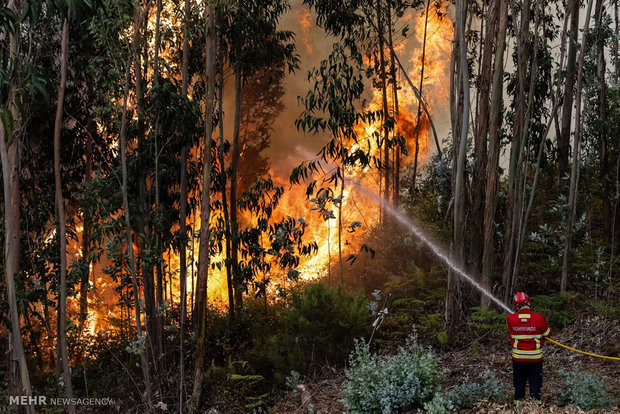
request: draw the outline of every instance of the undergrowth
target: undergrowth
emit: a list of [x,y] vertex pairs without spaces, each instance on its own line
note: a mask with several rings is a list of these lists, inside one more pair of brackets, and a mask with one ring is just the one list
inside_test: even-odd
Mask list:
[[572,371],[560,370],[560,374],[564,377],[563,388],[556,390],[559,405],[573,405],[585,410],[596,408],[612,408],[614,401],[610,395],[611,389],[596,373],[582,372],[575,366]]
[[404,347],[401,347],[396,355],[383,355],[371,354],[368,344],[362,341],[356,341],[355,349],[350,356],[350,368],[346,370],[345,395],[344,403],[351,414],[362,413],[396,413],[405,408],[421,408],[426,402],[430,401],[440,389],[443,371],[439,366],[439,362],[436,356],[430,348],[425,348],[418,344],[416,334],[411,334]]

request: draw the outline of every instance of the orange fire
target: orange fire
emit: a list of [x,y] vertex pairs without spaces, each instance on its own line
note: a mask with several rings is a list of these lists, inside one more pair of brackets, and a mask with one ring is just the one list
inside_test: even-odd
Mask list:
[[[303,280],[309,280],[329,277],[330,267],[333,278],[337,274],[338,246],[338,209],[333,205],[334,218],[324,221],[317,212],[310,210],[311,204],[306,200],[305,187],[301,185],[290,187],[287,177],[273,177],[275,183],[284,187],[285,191],[273,219],[278,220],[287,215],[296,219],[303,218],[307,223],[305,242],[317,242],[318,253],[310,257],[302,257],[298,269]],[[447,78],[452,44],[452,24],[446,15],[440,18],[432,5],[428,17],[424,66],[423,95],[429,109],[445,106],[448,94]],[[366,236],[367,231],[378,223],[379,209],[375,202],[366,198],[350,185],[345,185],[342,209],[343,227],[342,231],[343,259],[352,253],[357,253]],[[118,295],[114,290],[114,283],[102,270],[103,264],[99,263],[93,269],[96,289],[89,294],[89,315],[87,323],[88,331],[92,333],[109,326],[112,320],[119,318],[119,312],[115,306]],[[396,132],[405,136],[409,156],[401,158],[401,169],[413,162],[418,115],[418,99],[407,83],[399,76],[401,87],[398,91],[399,113],[396,119]],[[408,74],[415,86],[419,87],[425,20],[424,14],[404,16],[403,20],[413,19],[414,31],[412,39],[395,42],[395,50],[404,64],[408,62],[414,67]],[[228,304],[226,274],[225,267],[210,269],[208,284],[208,297],[213,306],[224,308]],[[170,279],[172,295],[168,300],[178,303],[179,287],[179,260],[177,252],[165,252],[164,258],[167,268],[173,275]],[[302,32],[304,45],[308,54],[314,53],[309,39],[313,30],[320,30],[313,27],[311,13],[304,9],[296,11],[297,20]],[[431,152],[429,119],[422,113],[419,130],[419,163],[423,162]],[[345,172],[347,176],[378,192],[379,188],[379,177],[375,170],[351,169]],[[195,240],[187,249],[188,258],[187,295],[192,296],[192,280],[197,270],[199,242]],[[380,120],[372,124],[359,126],[357,130],[359,137],[378,152],[372,134],[380,128]],[[372,101],[367,105],[366,110],[377,110],[382,108],[382,93],[375,88]],[[274,268],[269,276],[276,283],[286,283],[286,272]],[[188,223],[195,231],[199,230],[201,220],[188,214]],[[362,222],[362,227],[353,232],[347,231],[347,227],[354,221]],[[212,263],[223,263],[224,253],[211,258]],[[389,110],[393,111],[392,95],[388,92]],[[445,6],[438,10],[445,15]],[[77,298],[72,307],[77,309]],[[241,217],[248,222],[251,217]],[[408,57],[407,50],[414,50]],[[390,56],[386,47],[386,57]],[[162,53],[162,58],[168,57]]]
[[297,22],[301,30],[303,36],[303,40],[306,51],[309,55],[313,55],[313,48],[310,42],[309,37],[310,31],[312,27],[312,17],[309,10],[304,8],[297,11]]

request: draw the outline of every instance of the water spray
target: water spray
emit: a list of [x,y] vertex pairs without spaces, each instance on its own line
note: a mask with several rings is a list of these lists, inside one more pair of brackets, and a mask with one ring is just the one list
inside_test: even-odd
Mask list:
[[502,309],[510,313],[514,312],[506,305],[473,279],[470,275],[451,260],[447,254],[435,243],[416,225],[408,218],[388,203],[382,198],[378,196],[361,184],[349,179],[345,179],[366,195],[372,198],[380,204],[394,217],[410,231],[415,234],[417,238],[423,242],[427,247],[453,271],[468,281],[474,287],[490,299]]
[[[515,313],[509,307],[478,283],[464,270],[450,259],[449,255],[445,253],[443,249],[435,243],[425,234],[423,230],[402,213],[393,207],[385,200],[360,183],[346,177],[343,179],[349,182],[367,196],[373,199],[382,206],[395,218],[410,231],[420,240],[440,259],[453,271],[466,280],[475,288],[490,299],[502,309],[509,313]],[[583,351],[567,346],[548,337],[544,338],[554,344],[574,352],[599,358],[611,360],[620,360],[620,358],[601,355]],[[297,151],[304,153],[308,152],[298,147]]]
[[[446,253],[435,243],[430,240],[421,229],[417,226],[408,218],[389,204],[383,199],[359,183],[349,179],[346,179],[366,195],[372,198],[382,205],[387,211],[409,230],[413,233],[439,258],[455,272],[468,281],[474,287],[498,305],[509,313],[514,313],[511,309],[478,283],[462,269],[452,261]],[[555,344],[571,351],[595,357],[611,360],[620,360],[620,358],[601,355],[582,351],[565,345],[547,337],[545,339]]]

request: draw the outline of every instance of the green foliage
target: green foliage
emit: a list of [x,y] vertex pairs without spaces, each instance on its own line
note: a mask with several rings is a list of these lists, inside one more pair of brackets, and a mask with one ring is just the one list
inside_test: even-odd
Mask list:
[[570,372],[561,368],[560,373],[564,378],[563,388],[557,390],[558,402],[561,405],[574,405],[586,410],[597,408],[610,408],[614,403],[609,394],[611,390],[608,384],[601,379],[597,373],[580,372],[576,366]]
[[620,320],[620,304],[614,306],[613,303],[608,303],[604,301],[600,300],[591,301],[591,304],[598,314],[608,317],[613,320]]
[[425,403],[431,401],[440,388],[443,372],[439,366],[439,361],[431,349],[427,349],[418,344],[416,335],[412,334],[409,338],[405,347],[401,347],[396,355],[388,355],[384,356],[370,353],[369,345],[362,341],[357,341],[355,348],[349,358],[350,368],[346,370],[346,379],[344,393],[345,397],[344,402],[350,413],[395,413],[407,408],[423,407]]
[[367,300],[362,294],[352,295],[340,288],[328,287],[319,283],[315,283],[292,291],[289,308],[280,315],[279,324],[282,330],[268,337],[264,343],[254,351],[260,355],[256,355],[264,370],[271,372],[277,381],[284,382],[286,376],[293,370],[304,372],[324,364],[343,364],[349,351],[353,348],[355,338],[366,336],[370,333],[369,312],[366,308]]
[[574,320],[577,308],[583,307],[583,302],[577,293],[573,292],[568,292],[564,294],[538,295],[531,298],[532,307],[534,311],[543,314],[549,325],[553,329],[558,329],[567,325]]
[[445,396],[440,393],[436,393],[431,401],[424,403],[424,411],[428,414],[446,414],[454,411],[454,407],[451,402]]
[[[468,324],[477,330],[481,331],[482,335],[489,333],[496,338],[505,335],[506,331],[506,313],[500,313],[496,311],[480,307],[472,307],[472,321]],[[479,338],[481,335],[477,335]]]
[[499,402],[504,401],[509,397],[508,393],[504,390],[501,383],[493,373],[487,367],[483,373],[483,377],[484,382],[480,383],[472,382],[468,379],[464,382],[445,393],[445,401],[447,401],[447,406],[451,407],[455,410],[474,408],[477,402],[482,399],[498,401]]

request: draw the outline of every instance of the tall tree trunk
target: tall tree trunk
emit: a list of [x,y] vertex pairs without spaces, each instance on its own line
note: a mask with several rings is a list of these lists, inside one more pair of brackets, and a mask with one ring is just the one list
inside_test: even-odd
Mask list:
[[[160,224],[160,220],[155,220],[153,229],[156,241],[155,252],[157,257],[156,264],[156,274],[157,278],[156,291],[156,302],[157,330],[156,334],[157,348],[158,352],[155,359],[156,364],[155,368],[158,369],[159,364],[159,360],[164,354],[164,345],[163,336],[164,318],[163,303],[164,299],[165,283],[162,266],[163,254],[163,230]],[[155,202],[154,211],[159,215],[161,191],[161,184],[159,174],[159,155],[160,150],[159,145],[160,123],[158,115],[156,115],[154,134],[154,150],[155,172],[154,178],[155,190]],[[154,62],[153,76],[155,89],[158,89],[160,83],[159,62],[159,52],[161,40],[160,25],[162,6],[161,0],[157,0],[157,4],[155,28],[155,39]]]
[[240,318],[243,306],[244,280],[239,268],[238,252],[239,248],[239,227],[237,215],[238,170],[239,158],[239,134],[241,118],[242,86],[241,71],[240,63],[235,64],[235,112],[233,134],[231,172],[230,207],[231,237],[231,261],[234,284],[236,315]]
[[[6,298],[9,308],[10,328],[8,342],[8,369],[9,395],[18,395],[30,397],[32,392],[28,370],[22,340],[19,314],[16,297],[15,277],[19,274],[20,248],[20,200],[19,179],[20,139],[15,133],[15,129],[7,130],[4,124],[0,121],[0,156],[2,164],[3,188],[4,195],[5,267]],[[16,105],[17,93],[17,84],[10,82],[7,103],[7,108],[14,122],[14,126],[19,124],[20,118]],[[19,60],[19,30],[9,33],[9,57]],[[7,7],[13,11],[19,16],[21,12],[21,0],[9,0]],[[35,413],[35,406],[26,406],[27,414]]]
[[[525,142],[522,132],[527,129],[525,102],[527,97],[526,85],[529,59],[528,48],[528,42],[530,18],[530,0],[525,0],[522,7],[520,20],[517,33],[517,87],[515,97],[515,108],[513,122],[513,128],[508,173],[508,187],[505,219],[503,276],[504,288],[504,302],[508,303],[509,298],[514,287],[512,284],[516,233],[516,227],[520,216],[518,212],[522,195],[521,176],[523,169],[521,164]],[[517,17],[517,11],[512,3],[512,15]]]
[[[138,190],[141,209],[141,214],[137,217],[138,225],[146,237],[141,237],[138,244],[140,261],[140,270],[143,284],[144,304],[146,313],[147,349],[149,355],[148,359],[154,360],[156,356],[160,354],[158,347],[158,328],[155,295],[154,267],[150,258],[145,258],[146,252],[150,250],[151,246],[147,246],[152,231],[151,212],[151,204],[148,194],[146,170],[141,168],[138,172]],[[138,141],[138,157],[149,157],[148,143],[146,135],[144,100],[143,88],[146,82],[143,77],[143,71],[148,74],[148,63],[146,58],[143,69],[141,54],[137,52],[134,57],[135,94],[136,98]],[[144,30],[144,34],[140,31],[137,36],[145,36],[148,29],[148,22],[139,30]]]
[[[180,189],[179,208],[180,212],[179,225],[180,236],[179,240],[179,275],[180,291],[179,306],[180,310],[179,327],[179,367],[180,371],[179,392],[179,410],[180,414],[184,414],[185,404],[184,351],[185,329],[187,309],[187,207],[188,190],[187,167],[189,147],[185,145],[181,149],[180,164]],[[183,25],[183,40],[181,77],[182,77],[181,93],[183,98],[187,98],[188,88],[189,44],[189,24],[191,9],[191,0],[185,0],[184,4]]]
[[205,16],[206,24],[206,38],[205,42],[207,87],[205,102],[205,118],[204,123],[205,133],[203,145],[203,158],[201,212],[201,222],[197,288],[196,301],[194,317],[197,337],[196,354],[191,412],[194,413],[198,411],[201,397],[206,348],[205,350],[207,315],[207,286],[210,261],[210,210],[211,170],[211,148],[213,124],[216,64],[215,54],[216,42],[214,7],[212,2],[207,2]]
[[[388,44],[390,51],[390,66],[392,87],[393,103],[393,108],[395,121],[393,135],[394,137],[398,136],[398,119],[399,115],[398,94],[398,85],[396,68],[395,55],[393,48],[393,31],[391,14],[392,16],[392,0],[388,0],[387,23],[388,21]],[[400,203],[400,154],[401,150],[398,146],[394,151],[394,164],[392,205],[398,207]]]
[[[521,251],[524,242],[525,226],[527,219],[523,216],[526,212],[526,191],[530,156],[528,148],[530,146],[529,139],[530,126],[538,69],[539,31],[541,16],[541,12],[538,8],[539,3],[535,3],[535,26],[533,40],[533,52],[531,62],[529,63],[530,73],[529,72],[530,81],[524,113],[522,117],[519,132],[520,133],[517,164],[517,171],[514,202],[513,209],[513,225],[511,229],[511,233],[512,239],[510,244],[514,250],[510,252],[513,256],[510,277],[510,285],[516,290],[518,273],[520,263]],[[530,37],[529,29],[524,28],[527,32],[528,39]]]
[[580,0],[571,0],[570,5],[570,11],[571,16],[569,34],[569,40],[564,88],[564,95],[561,120],[561,134],[558,138],[559,176],[558,175],[560,188],[566,189],[565,178],[569,172],[568,168],[570,137],[575,80],[575,73],[577,54],[578,35],[580,7]]
[[[614,205],[612,209],[612,233],[611,248],[609,264],[609,276],[611,279],[614,254],[620,247],[620,220],[617,219],[620,215],[620,205],[619,201],[620,189],[620,154],[616,153],[616,164],[614,178],[614,186],[615,196]],[[613,79],[615,84],[618,84],[620,80],[620,23],[619,2],[616,0],[613,2],[614,12],[614,34],[611,46],[613,66],[614,64]]]
[[384,184],[383,193],[383,197],[385,200],[389,200],[390,188],[390,165],[389,167],[390,152],[388,143],[389,137],[389,132],[386,126],[387,121],[390,116],[387,101],[387,89],[385,63],[384,48],[384,33],[383,20],[382,16],[383,12],[381,5],[381,0],[377,0],[376,4],[378,36],[379,44],[379,61],[381,84],[383,119],[383,145],[381,146],[383,149],[383,155],[382,168],[384,169],[383,180]]
[[[227,282],[227,288],[229,307],[229,314],[233,319],[235,315],[235,305],[233,288],[234,284],[232,268],[232,250],[231,235],[230,216],[227,197],[227,175],[224,150],[225,143],[223,118],[224,120],[223,105],[223,95],[225,82],[223,64],[223,57],[221,57],[218,63],[218,74],[220,81],[218,92],[218,113],[219,139],[218,154],[221,173],[222,201],[222,207],[224,214],[226,258],[227,258],[225,266]],[[220,44],[221,53],[223,54],[222,45]]]
[[[486,184],[484,210],[484,238],[482,268],[482,275],[481,279],[483,287],[490,291],[492,275],[492,270],[495,254],[495,216],[497,201],[499,170],[500,136],[501,113],[503,90],[503,61],[506,43],[507,17],[507,7],[506,0],[495,0],[491,7],[499,18],[497,24],[494,17],[488,24],[487,28],[497,25],[494,69],[493,74],[492,94],[489,113],[484,115],[484,119],[491,119],[488,127],[489,135],[489,154],[488,167],[486,173]],[[481,111],[480,122],[481,128],[483,124],[483,111],[489,110],[484,93],[482,93]],[[481,306],[488,307],[491,300],[485,295],[481,295]],[[487,36],[494,36],[487,29]]]
[[[415,134],[415,149],[413,169],[410,193],[413,201],[415,198],[415,194],[416,180],[418,165],[419,148],[420,126],[422,112],[421,107],[422,98],[418,102],[417,116]],[[427,37],[428,17],[431,0],[427,0],[425,14],[424,32],[423,36],[422,51],[422,56],[419,87],[419,94],[423,97],[423,88],[424,76],[425,60]]]
[[[138,219],[139,226],[147,237],[141,238],[139,245],[141,261],[140,269],[143,283],[144,301],[146,314],[147,348],[151,360],[160,354],[158,336],[159,329],[155,289],[155,279],[153,263],[152,259],[144,257],[146,251],[150,250],[151,246],[146,246],[152,232],[151,202],[148,195],[146,169],[139,169],[138,174],[139,198],[142,211]],[[144,97],[143,88],[144,84],[142,64],[140,52],[134,56],[135,62],[135,90],[138,125],[138,156],[143,157],[149,157],[148,142],[146,137],[145,112],[143,103]],[[143,72],[148,73],[148,64],[145,59]],[[144,27],[146,33],[148,23]]]
[[599,146],[599,159],[600,179],[602,184],[603,220],[603,231],[604,239],[607,244],[611,244],[613,230],[611,226],[612,222],[612,210],[610,194],[613,196],[614,189],[610,175],[608,140],[606,130],[607,121],[606,116],[606,82],[605,78],[606,66],[605,54],[604,50],[605,46],[605,38],[602,32],[603,22],[603,0],[597,0],[595,8],[595,27],[596,39],[597,61],[596,78],[597,80],[598,120],[601,124],[597,131]]
[[[138,340],[140,342],[144,340],[142,333],[142,326],[140,306],[140,298],[137,275],[137,265],[134,253],[128,197],[127,146],[128,101],[129,95],[129,89],[131,78],[131,69],[140,41],[140,33],[141,27],[148,14],[149,4],[148,1],[145,8],[142,12],[140,3],[136,3],[134,14],[134,33],[126,68],[122,111],[120,133],[122,181],[122,192],[124,216],[125,221],[129,267],[133,285],[135,316]],[[149,407],[152,405],[152,397],[151,384],[147,359],[143,350],[140,354],[141,367],[145,383],[146,395],[146,401]]]
[[[5,272],[6,294],[9,310],[10,327],[9,336],[9,365],[9,395],[31,396],[32,392],[21,334],[20,320],[16,298],[15,285],[15,277],[19,274],[20,241],[19,204],[20,200],[19,185],[19,146],[18,137],[8,135],[3,125],[0,121],[0,153],[2,161],[4,197],[5,255]],[[35,413],[34,406],[27,406],[25,410],[29,413]],[[16,119],[17,110],[13,107],[11,111]]]
[[[88,316],[88,294],[90,279],[90,262],[89,258],[90,240],[92,221],[89,209],[83,206],[83,220],[82,243],[81,247],[82,253],[82,259],[84,266],[84,271],[81,276],[80,287],[80,331],[82,331]],[[84,182],[87,182],[91,178],[92,170],[92,152],[93,141],[91,135],[87,133],[85,175]]]
[[565,236],[565,242],[562,265],[562,273],[560,287],[560,292],[563,293],[567,291],[568,273],[568,258],[572,245],[573,229],[576,211],[580,160],[579,162],[581,137],[581,104],[584,62],[586,50],[586,43],[590,20],[593,1],[588,0],[586,15],[582,37],[577,72],[577,78],[575,102],[575,113],[576,117],[574,141],[568,203],[569,212],[568,213]]
[[[458,92],[456,96],[457,101],[461,100],[457,114],[458,120],[453,120],[453,126],[458,125],[458,132],[453,130],[453,136],[458,136],[459,142],[456,160],[456,170],[454,184],[453,237],[451,249],[451,258],[459,266],[463,266],[464,256],[465,196],[465,162],[467,141],[469,125],[469,108],[470,104],[469,81],[467,58],[467,47],[465,35],[465,25],[467,9],[465,0],[458,0],[457,5],[457,14],[455,35],[458,42],[458,52],[455,60],[457,71],[455,82]],[[457,275],[449,270],[446,298],[446,328],[449,338],[453,340],[457,328],[459,299],[458,294],[458,284]],[[460,119],[460,125],[457,124]]]
[[[67,293],[67,261],[66,228],[64,202],[62,191],[60,151],[61,151],[61,132],[63,107],[66,84],[68,59],[69,33],[68,17],[64,19],[61,42],[61,58],[60,83],[59,87],[54,130],[54,162],[55,194],[57,218],[60,230],[59,234],[60,248],[59,313],[59,323],[57,327],[59,340],[58,345],[64,381],[65,392],[68,399],[73,399],[73,394],[67,347],[66,323],[67,315],[66,309]],[[75,413],[75,405],[70,404],[66,407],[70,414]]]
[[[489,247],[486,243],[486,231],[485,218],[490,212],[494,217],[494,212],[486,211],[485,195],[488,191],[487,184],[487,164],[488,160],[487,145],[487,139],[489,128],[489,116],[490,102],[489,95],[491,88],[491,82],[495,86],[492,69],[492,62],[494,45],[499,42],[497,38],[497,24],[500,1],[490,1],[487,8],[486,30],[484,38],[480,68],[477,125],[474,137],[475,163],[472,184],[472,213],[472,236],[470,248],[470,260],[474,265],[477,273],[482,273],[482,265],[484,250]],[[482,305],[488,304],[484,295],[481,295]],[[500,60],[500,65],[503,61],[503,56]],[[500,71],[504,72],[501,64]],[[496,54],[500,51],[496,49]]]
[[[344,286],[344,264],[342,258],[342,233],[343,225],[342,220],[344,192],[345,168],[344,159],[341,166],[342,172],[342,176],[340,182],[340,191],[338,205],[338,246],[339,268],[339,275],[340,287]],[[343,148],[343,143],[341,138],[340,146]]]

